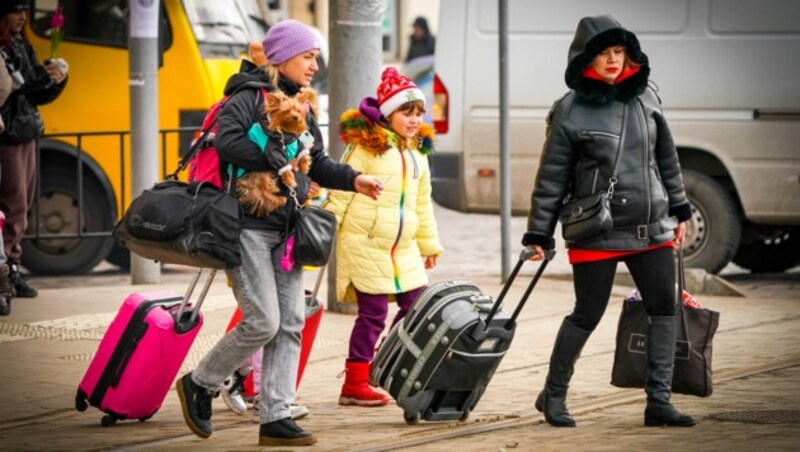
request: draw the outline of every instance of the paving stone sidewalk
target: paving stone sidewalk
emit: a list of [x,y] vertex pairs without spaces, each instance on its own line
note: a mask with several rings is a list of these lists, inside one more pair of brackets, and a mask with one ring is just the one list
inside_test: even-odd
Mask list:
[[[215,401],[214,425],[217,430],[208,441],[192,436],[182,421],[176,394],[170,392],[161,410],[149,422],[124,422],[109,428],[100,427],[98,411],[74,412],[74,392],[104,329],[119,304],[120,294],[135,290],[131,285],[64,290],[43,288],[39,299],[16,302],[14,316],[0,320],[0,379],[4,384],[0,414],[0,447],[4,450],[85,450],[141,447],[150,450],[187,450],[199,447],[211,450],[247,450],[257,448],[257,425],[228,411],[220,400]],[[454,446],[470,450],[494,450],[517,447],[521,450],[552,449],[574,446],[584,449],[615,449],[625,445],[640,448],[658,447],[666,438],[684,438],[689,449],[717,449],[709,435],[725,445],[762,444],[779,450],[798,437],[798,424],[788,423],[763,426],[705,419],[709,414],[724,411],[793,409],[797,404],[798,370],[794,367],[720,385],[709,400],[675,395],[676,404],[702,420],[698,428],[676,432],[641,428],[642,401],[606,409],[582,417],[580,428],[564,432],[541,424],[431,444],[430,450]],[[370,446],[380,446],[450,429],[455,423],[425,423],[415,426],[405,426],[400,409],[392,405],[375,409],[340,407],[336,404],[342,380],[336,378],[343,368],[347,340],[354,317],[326,312],[297,400],[311,408],[312,415],[301,424],[322,438],[314,450],[346,450]],[[479,423],[532,415],[532,403],[543,382],[554,334],[573,303],[571,283],[544,278],[522,315],[514,343],[469,422]],[[718,373],[800,356],[800,304],[794,299],[699,297],[702,304],[723,313],[715,346],[714,365]],[[622,391],[609,385],[616,324],[623,298],[631,289],[616,285],[607,314],[586,347],[577,367],[569,402],[579,404]],[[215,282],[206,306],[206,323],[184,367],[189,370],[222,334],[233,309],[233,302],[222,280]],[[496,294],[501,290],[496,277],[473,278],[487,293]],[[522,293],[526,282],[523,277],[510,291],[508,310]],[[69,307],[80,304],[83,313],[77,314]],[[687,440],[684,435],[698,436],[698,443]],[[174,282],[172,289],[184,287]]]

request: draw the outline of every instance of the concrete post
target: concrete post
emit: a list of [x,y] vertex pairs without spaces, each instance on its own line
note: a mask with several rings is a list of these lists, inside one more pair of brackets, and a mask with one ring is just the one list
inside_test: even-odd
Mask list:
[[[374,94],[379,83],[382,64],[382,38],[381,21],[387,5],[386,0],[330,0],[329,7],[330,63],[329,68],[329,111],[330,123],[328,141],[328,150],[332,159],[339,160],[343,152],[343,146],[338,139],[338,119],[347,108],[355,108],[363,97]],[[328,309],[334,312],[355,313],[355,305],[339,303],[336,297],[336,264],[334,255],[328,265]]]
[[508,40],[508,0],[499,0],[499,8],[498,12],[499,20],[498,36],[499,44],[499,109],[500,161],[500,186],[501,240],[501,276],[504,283],[510,275],[511,270],[510,261],[511,209],[511,178],[510,159],[509,99]]
[[[132,184],[131,192],[134,197],[158,181],[158,91],[157,82],[158,56],[158,24],[159,2],[155,1],[130,1],[129,69],[131,133],[130,147],[131,151]],[[150,284],[160,282],[160,264],[143,258],[131,253],[131,284]]]

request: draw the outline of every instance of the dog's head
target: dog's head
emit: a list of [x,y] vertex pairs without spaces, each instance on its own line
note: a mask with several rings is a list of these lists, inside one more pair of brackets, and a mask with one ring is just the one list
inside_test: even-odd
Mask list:
[[265,109],[268,116],[268,123],[269,129],[277,132],[288,133],[299,135],[306,130],[306,107],[300,100],[290,97],[280,91],[276,91],[267,94]]

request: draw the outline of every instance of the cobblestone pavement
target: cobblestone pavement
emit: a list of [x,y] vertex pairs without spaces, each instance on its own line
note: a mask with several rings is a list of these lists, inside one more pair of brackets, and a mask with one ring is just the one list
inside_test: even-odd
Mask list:
[[[570,405],[578,416],[579,428],[563,430],[546,426],[531,405],[542,385],[553,339],[562,318],[570,311],[573,302],[571,282],[545,278],[520,317],[516,338],[479,405],[466,423],[422,423],[413,427],[404,424],[401,411],[394,405],[378,408],[339,407],[336,403],[342,380],[337,378],[344,365],[346,343],[354,317],[325,312],[297,402],[307,405],[313,414],[299,423],[321,438],[313,450],[384,449],[401,444],[417,450],[439,450],[456,447],[467,450],[551,450],[569,447],[585,450],[681,448],[691,450],[716,450],[748,447],[760,450],[795,450],[800,430],[797,423],[800,382],[800,304],[792,280],[780,290],[754,293],[745,298],[697,296],[703,305],[721,312],[721,321],[714,348],[714,366],[717,377],[742,375],[744,370],[771,363],[781,363],[782,369],[764,372],[757,369],[747,378],[730,379],[716,386],[714,395],[706,399],[675,395],[676,406],[701,420],[694,429],[646,429],[642,427],[643,393],[609,386],[615,331],[622,300],[631,288],[615,285],[607,314],[585,348],[570,391]],[[183,422],[176,394],[171,390],[158,414],[146,422],[122,422],[109,428],[100,427],[101,413],[93,408],[80,414],[74,410],[75,391],[105,329],[125,295],[131,292],[166,288],[182,292],[191,275],[188,271],[171,269],[158,286],[130,286],[125,277],[101,276],[77,287],[65,281],[42,280],[40,295],[36,300],[14,300],[12,316],[0,318],[0,380],[4,385],[0,398],[0,450],[106,450],[110,449],[181,450],[256,450],[258,425],[231,413],[219,399],[214,402],[214,435],[206,441],[193,436]],[[499,257],[483,242],[477,246],[456,248],[454,243],[445,243],[453,252],[433,273],[434,280],[468,276],[492,296],[499,293]],[[221,277],[214,284],[204,309],[206,322],[182,370],[192,369],[206,351],[222,334],[235,304]],[[744,412],[759,414],[778,410],[777,423],[765,424],[719,420],[719,413]],[[444,435],[505,423],[522,426],[432,442]],[[522,277],[510,290],[508,310],[512,308],[526,286]],[[465,235],[446,239],[467,243],[469,227],[455,228]],[[627,404],[607,404],[619,394]],[[524,275],[532,274],[536,264],[528,264]],[[486,226],[474,226],[478,238]],[[490,216],[468,216],[473,221]],[[438,214],[441,223],[451,217]],[[315,274],[306,275],[309,286]],[[551,271],[561,271],[558,261]],[[406,442],[419,439],[417,446]]]

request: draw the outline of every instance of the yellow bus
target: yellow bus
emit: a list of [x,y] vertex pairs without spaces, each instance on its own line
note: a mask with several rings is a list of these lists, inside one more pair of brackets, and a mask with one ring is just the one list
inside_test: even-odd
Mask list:
[[[49,21],[57,7],[62,6],[65,17],[64,38],[56,54],[70,64],[68,85],[58,100],[40,109],[45,125],[45,136],[40,142],[40,200],[30,211],[28,237],[23,243],[23,265],[31,272],[41,274],[81,274],[89,271],[105,258],[119,265],[126,265],[127,253],[116,247],[109,233],[122,210],[131,201],[130,184],[129,109],[128,0],[33,0],[26,32],[41,61],[50,58]],[[178,132],[179,128],[198,127],[209,106],[221,97],[227,78],[238,70],[243,53],[252,39],[262,37],[267,28],[256,0],[162,0],[160,6],[159,29],[159,69],[158,73],[161,174],[173,171],[192,137],[192,132]]]

